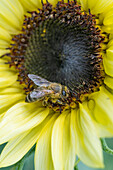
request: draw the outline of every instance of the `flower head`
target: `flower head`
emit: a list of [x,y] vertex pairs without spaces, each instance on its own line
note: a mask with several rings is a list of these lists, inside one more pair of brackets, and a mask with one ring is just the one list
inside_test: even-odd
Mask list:
[[15,0],[7,0],[0,3],[1,8],[0,17],[1,15],[0,26],[0,67],[1,71],[0,76],[0,122],[0,144],[8,142],[1,153],[0,162],[1,167],[9,166],[18,162],[36,143],[35,156],[35,168],[39,170],[72,170],[76,159],[76,155],[87,165],[93,167],[103,167],[103,161],[102,150],[100,141],[100,137],[109,137],[113,136],[113,117],[112,113],[113,107],[113,63],[112,58],[113,54],[112,19],[112,7],[113,1],[108,1],[102,0],[96,1],[90,0],[86,2],[85,0],[64,2],[64,1],[43,2],[36,0],[31,1]]

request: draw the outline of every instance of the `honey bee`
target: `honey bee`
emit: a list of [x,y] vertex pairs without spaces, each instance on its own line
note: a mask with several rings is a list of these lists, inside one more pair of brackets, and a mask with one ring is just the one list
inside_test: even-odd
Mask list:
[[37,84],[37,88],[30,92],[26,97],[25,101],[29,103],[42,100],[45,99],[49,100],[53,103],[63,105],[65,105],[66,100],[69,96],[70,92],[68,88],[65,86],[58,83],[51,82],[46,80],[47,79],[42,78],[39,76],[32,74],[28,74],[28,77],[33,81],[36,86]]

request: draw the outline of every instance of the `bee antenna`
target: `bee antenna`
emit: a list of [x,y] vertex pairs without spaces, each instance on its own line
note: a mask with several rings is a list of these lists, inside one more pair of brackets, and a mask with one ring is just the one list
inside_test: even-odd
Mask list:
[[60,113],[61,115],[62,110],[61,106],[59,106]]
[[41,0],[42,6],[44,6],[43,0]]
[[88,8],[89,16],[91,13],[90,8],[89,10]]

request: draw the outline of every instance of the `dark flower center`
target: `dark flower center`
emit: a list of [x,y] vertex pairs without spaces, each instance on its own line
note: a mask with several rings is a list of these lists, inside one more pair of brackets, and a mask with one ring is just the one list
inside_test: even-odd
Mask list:
[[[52,82],[56,82],[67,86],[70,90],[75,91],[77,92],[79,89],[84,88],[88,88],[89,84],[92,84],[92,81],[97,74],[98,70],[94,67],[97,63],[96,64],[97,57],[92,53],[95,53],[95,46],[91,46],[91,38],[87,29],[84,29],[78,25],[74,24],[61,23],[59,20],[48,19],[48,20],[42,22],[39,26],[39,27],[34,30],[33,31],[29,39],[28,45],[26,49],[25,56],[25,66],[27,73],[38,75]],[[102,60],[99,57],[100,61]],[[100,48],[99,46],[98,44],[98,48]]]
[[33,82],[28,78],[27,74],[34,74],[46,79],[51,82],[55,82],[67,86],[71,93],[75,97],[77,101],[81,101],[81,95],[83,94],[90,93],[98,89],[98,87],[103,83],[104,73],[102,65],[102,57],[100,54],[101,48],[101,44],[104,40],[100,33],[100,30],[96,27],[95,16],[91,15],[90,12],[87,15],[85,12],[81,11],[81,7],[75,2],[64,3],[63,1],[60,1],[54,9],[50,3],[43,4],[43,8],[36,12],[37,11],[30,12],[31,17],[25,17],[25,19],[22,30],[23,33],[15,36],[13,39],[13,43],[10,48],[11,52],[8,54],[11,58],[10,66],[14,65],[19,71],[19,79],[20,83],[24,83],[26,85],[25,90],[30,92],[33,88]]

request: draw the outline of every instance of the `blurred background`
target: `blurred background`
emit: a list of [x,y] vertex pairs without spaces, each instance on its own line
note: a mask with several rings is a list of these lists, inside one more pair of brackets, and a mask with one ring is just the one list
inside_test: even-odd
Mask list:
[[[105,168],[103,169],[96,169],[88,167],[82,163],[80,161],[78,165],[79,170],[113,170],[113,156],[105,153],[106,152],[103,152],[104,156],[104,160]],[[25,162],[23,169],[24,170],[34,170],[34,154],[31,154]],[[106,139],[106,141],[108,145],[112,150],[113,148],[113,138],[109,139]],[[18,170],[14,168],[16,167],[10,166],[12,167],[4,168],[0,168],[0,170]],[[1,151],[4,146],[3,147],[3,144],[0,148]]]

